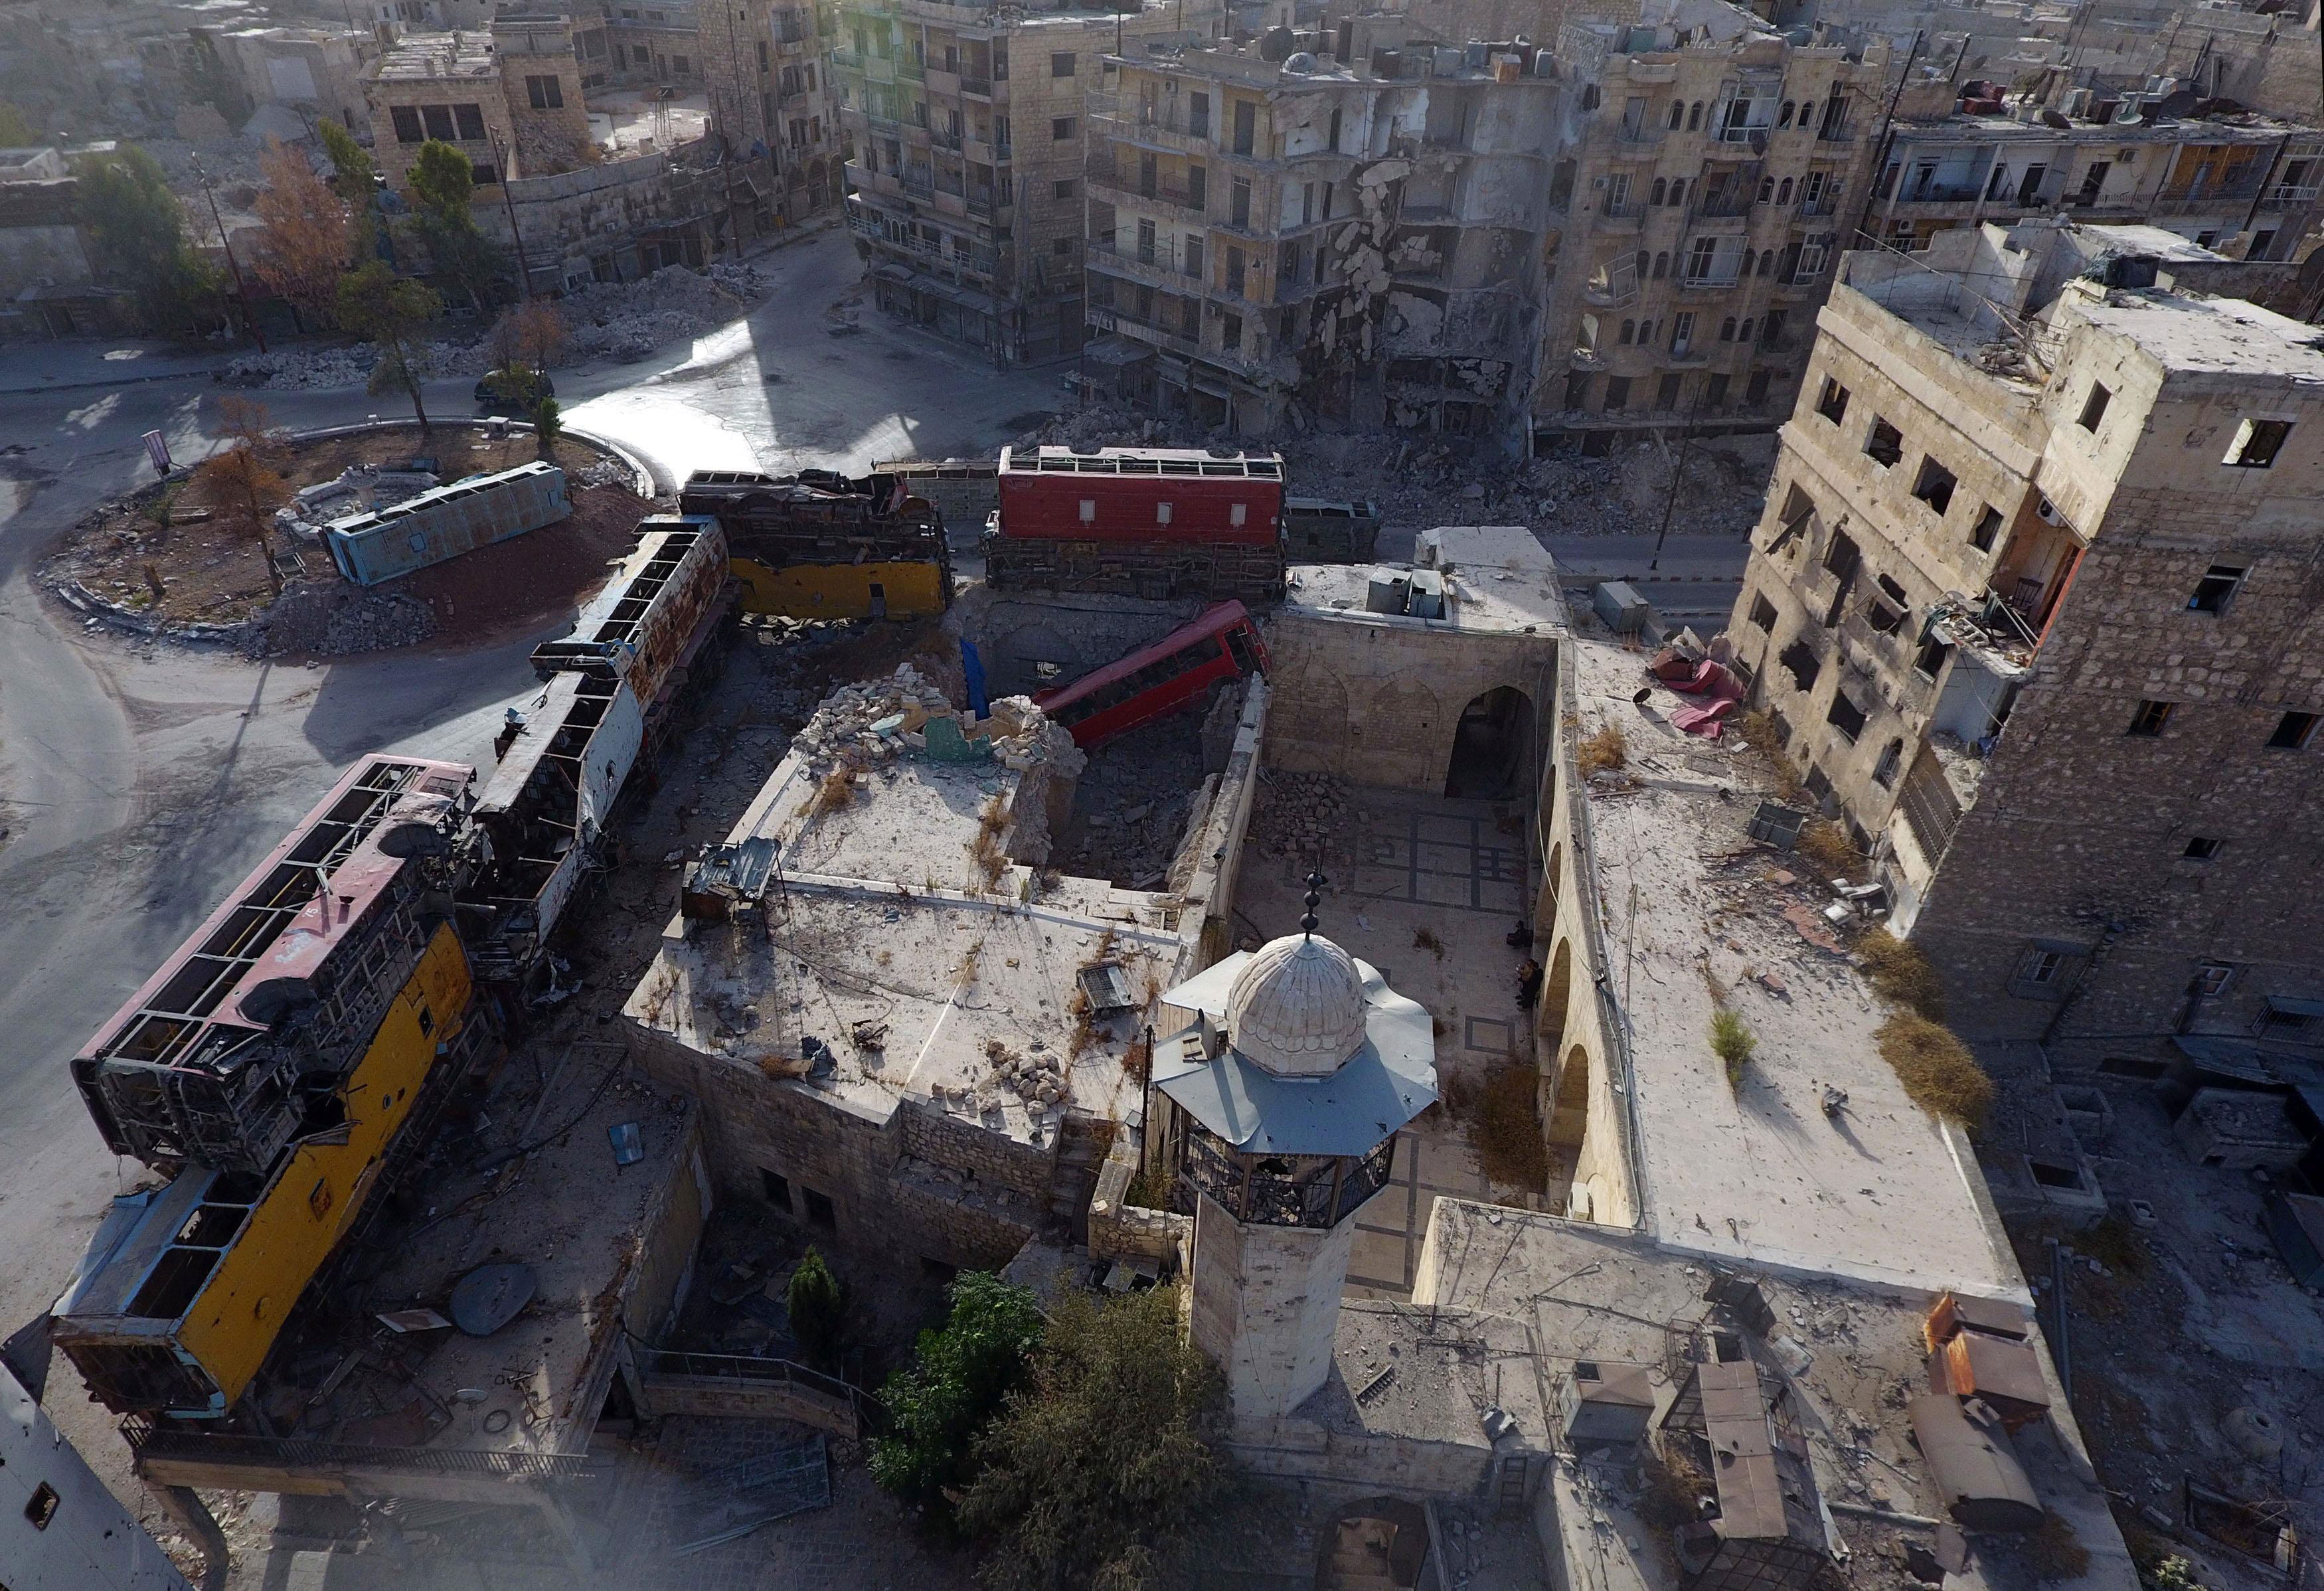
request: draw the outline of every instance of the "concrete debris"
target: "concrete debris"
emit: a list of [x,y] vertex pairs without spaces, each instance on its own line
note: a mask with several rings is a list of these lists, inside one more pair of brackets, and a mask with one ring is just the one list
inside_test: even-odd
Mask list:
[[1061,778],[1075,778],[1087,761],[1066,730],[1053,725],[1028,697],[1010,697],[991,703],[989,717],[979,719],[955,709],[942,690],[908,661],[885,680],[841,687],[829,695],[794,738],[794,749],[818,775],[842,768],[859,769],[930,746],[929,723],[949,721],[970,756],[989,757],[1020,774],[1042,766]]
[[1306,866],[1338,861],[1344,855],[1350,836],[1358,831],[1367,816],[1356,805],[1342,782],[1324,773],[1264,773],[1249,829],[1252,841]]
[[249,623],[242,650],[255,660],[291,654],[336,657],[410,645],[429,638],[437,629],[436,616],[427,605],[408,596],[363,590],[334,581],[329,586],[302,584],[292,587]]
[[[334,519],[403,502],[439,484],[439,476],[428,471],[388,469],[377,465],[355,463],[331,480],[300,489],[291,504],[278,511],[274,518],[279,527],[310,542],[318,541],[324,528]],[[624,477],[614,484],[628,484]]]

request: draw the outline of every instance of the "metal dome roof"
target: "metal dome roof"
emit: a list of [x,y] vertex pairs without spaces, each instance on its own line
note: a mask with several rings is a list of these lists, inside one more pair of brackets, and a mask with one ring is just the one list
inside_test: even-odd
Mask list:
[[1310,1078],[1333,1074],[1364,1045],[1366,1035],[1366,996],[1363,978],[1353,957],[1331,940],[1309,933],[1277,938],[1254,953],[1236,976],[1226,1004],[1226,1028],[1231,1046],[1259,1068],[1278,1077]]

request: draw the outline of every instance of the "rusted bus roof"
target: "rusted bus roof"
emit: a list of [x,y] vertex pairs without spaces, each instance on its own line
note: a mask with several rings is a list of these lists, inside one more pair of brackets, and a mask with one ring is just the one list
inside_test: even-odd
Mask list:
[[560,671],[576,671],[626,680],[642,705],[652,706],[672,665],[691,648],[706,619],[726,601],[731,588],[726,537],[716,519],[704,515],[658,515],[641,522],[637,541],[604,587],[577,615],[573,629],[561,640],[541,643],[531,655],[536,672],[545,680]]
[[212,1062],[244,1040],[265,1031],[268,1022],[246,1008],[246,997],[256,986],[285,978],[307,979],[404,864],[378,849],[375,836],[390,812],[420,798],[435,806],[456,798],[471,782],[475,771],[464,764],[374,754],[359,761],[83,1048],[79,1060],[131,1059],[172,1066]]

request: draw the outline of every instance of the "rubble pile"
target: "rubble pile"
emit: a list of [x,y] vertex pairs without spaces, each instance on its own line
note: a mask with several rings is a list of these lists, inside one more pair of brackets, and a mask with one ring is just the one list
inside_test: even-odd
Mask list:
[[632,283],[596,283],[567,294],[558,303],[571,330],[567,358],[641,359],[667,343],[695,338],[743,315],[769,290],[764,277],[752,266],[723,265],[706,274],[680,266],[669,266]]
[[1086,760],[1065,730],[1051,724],[1028,698],[1019,696],[992,702],[990,717],[979,720],[954,709],[941,689],[907,661],[885,680],[842,687],[829,695],[794,738],[793,746],[814,773],[843,766],[856,768],[927,748],[927,725],[940,718],[955,721],[964,742],[988,741],[993,759],[1020,773],[1040,769],[1066,779],[1078,775]]
[[310,542],[318,541],[325,527],[334,520],[368,511],[376,511],[404,501],[440,484],[438,476],[426,471],[392,468],[361,462],[348,466],[337,477],[298,490],[291,503],[275,513],[275,523],[281,528]]
[[[973,1092],[978,1104],[990,1106],[1003,1094],[1012,1096],[1031,1110],[1063,1105],[1070,1097],[1071,1091],[1062,1059],[1038,1048],[1032,1054],[1021,1054],[995,1040],[987,1046],[987,1059],[992,1069]],[[967,1095],[969,1090],[954,1090],[956,1094]]]
[[1349,854],[1349,841],[1363,814],[1355,804],[1342,782],[1325,773],[1264,772],[1248,829],[1252,842],[1309,867]]
[[326,657],[344,656],[412,644],[429,638],[438,627],[429,606],[408,596],[364,591],[335,584],[330,586],[303,584],[293,587],[251,621],[243,650],[253,660],[292,654]]

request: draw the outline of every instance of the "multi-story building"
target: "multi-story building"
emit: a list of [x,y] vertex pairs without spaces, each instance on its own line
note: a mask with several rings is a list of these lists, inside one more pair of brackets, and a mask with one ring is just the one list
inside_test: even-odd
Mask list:
[[1581,112],[1572,142],[1552,170],[1549,196],[1563,225],[1534,404],[1537,430],[1550,436],[1640,426],[1768,424],[1788,411],[1850,213],[1864,194],[1890,67],[1886,46],[1852,47],[1818,36],[1798,44],[1725,0],[1689,0],[1659,23],[1570,23],[1558,36],[1559,69],[1573,86]]
[[1404,16],[1361,17],[1304,39],[1281,29],[1254,42],[1188,44],[1117,57],[1118,90],[1092,107],[1087,178],[1091,326],[1106,336],[1092,355],[1114,396],[1256,433],[1294,418],[1521,436],[1539,337],[1551,154],[1558,145],[1564,89],[1530,44],[1433,44]]
[[2185,110],[2163,114],[2164,99],[2087,88],[2059,95],[2056,106],[2039,97],[1969,97],[1957,85],[1939,78],[1906,85],[1863,226],[1866,235],[1902,249],[1917,250],[1943,229],[2061,212],[2089,223],[2147,222],[2239,258],[2285,260],[2318,222],[2324,185],[2324,131],[2244,112],[2196,115],[2191,93],[2166,101]]
[[723,135],[735,156],[732,170],[738,191],[733,208],[738,215],[754,216],[761,233],[799,221],[837,201],[844,153],[824,34],[814,8],[761,0],[724,0],[719,8],[696,14],[697,39],[714,133]]
[[1217,31],[1219,0],[1146,0],[1123,11],[1073,8],[1031,13],[990,4],[947,5],[930,0],[852,0],[841,9],[834,51],[851,149],[847,219],[871,267],[879,308],[1009,363],[1071,354],[1083,344],[1084,141],[1088,94],[1100,88],[1102,59],[1135,40],[1207,35]]
[[521,162],[500,64],[487,34],[449,32],[409,35],[385,51],[365,70],[364,85],[371,114],[378,169],[398,193],[410,198],[409,171],[421,144],[431,140],[453,143],[470,159],[479,188],[499,183],[504,162]]
[[2056,219],[1950,229],[1916,256],[1881,249],[1846,255],[1781,452],[1729,634],[1811,794],[1848,821],[1889,888],[1893,926],[1923,947],[1948,982],[1954,1023],[1967,1037],[2135,1048],[2177,1032],[2299,1037],[2324,1010],[2323,917],[2313,759],[2324,752],[2324,659],[2306,636],[2316,603],[2324,374],[2315,328],[2220,292],[2272,289],[2295,267],[2233,262],[2154,227],[2086,227]]
[[597,0],[575,21],[585,68],[594,77],[602,72],[608,86],[630,87],[671,85],[684,89],[700,81],[703,63],[696,0]]

